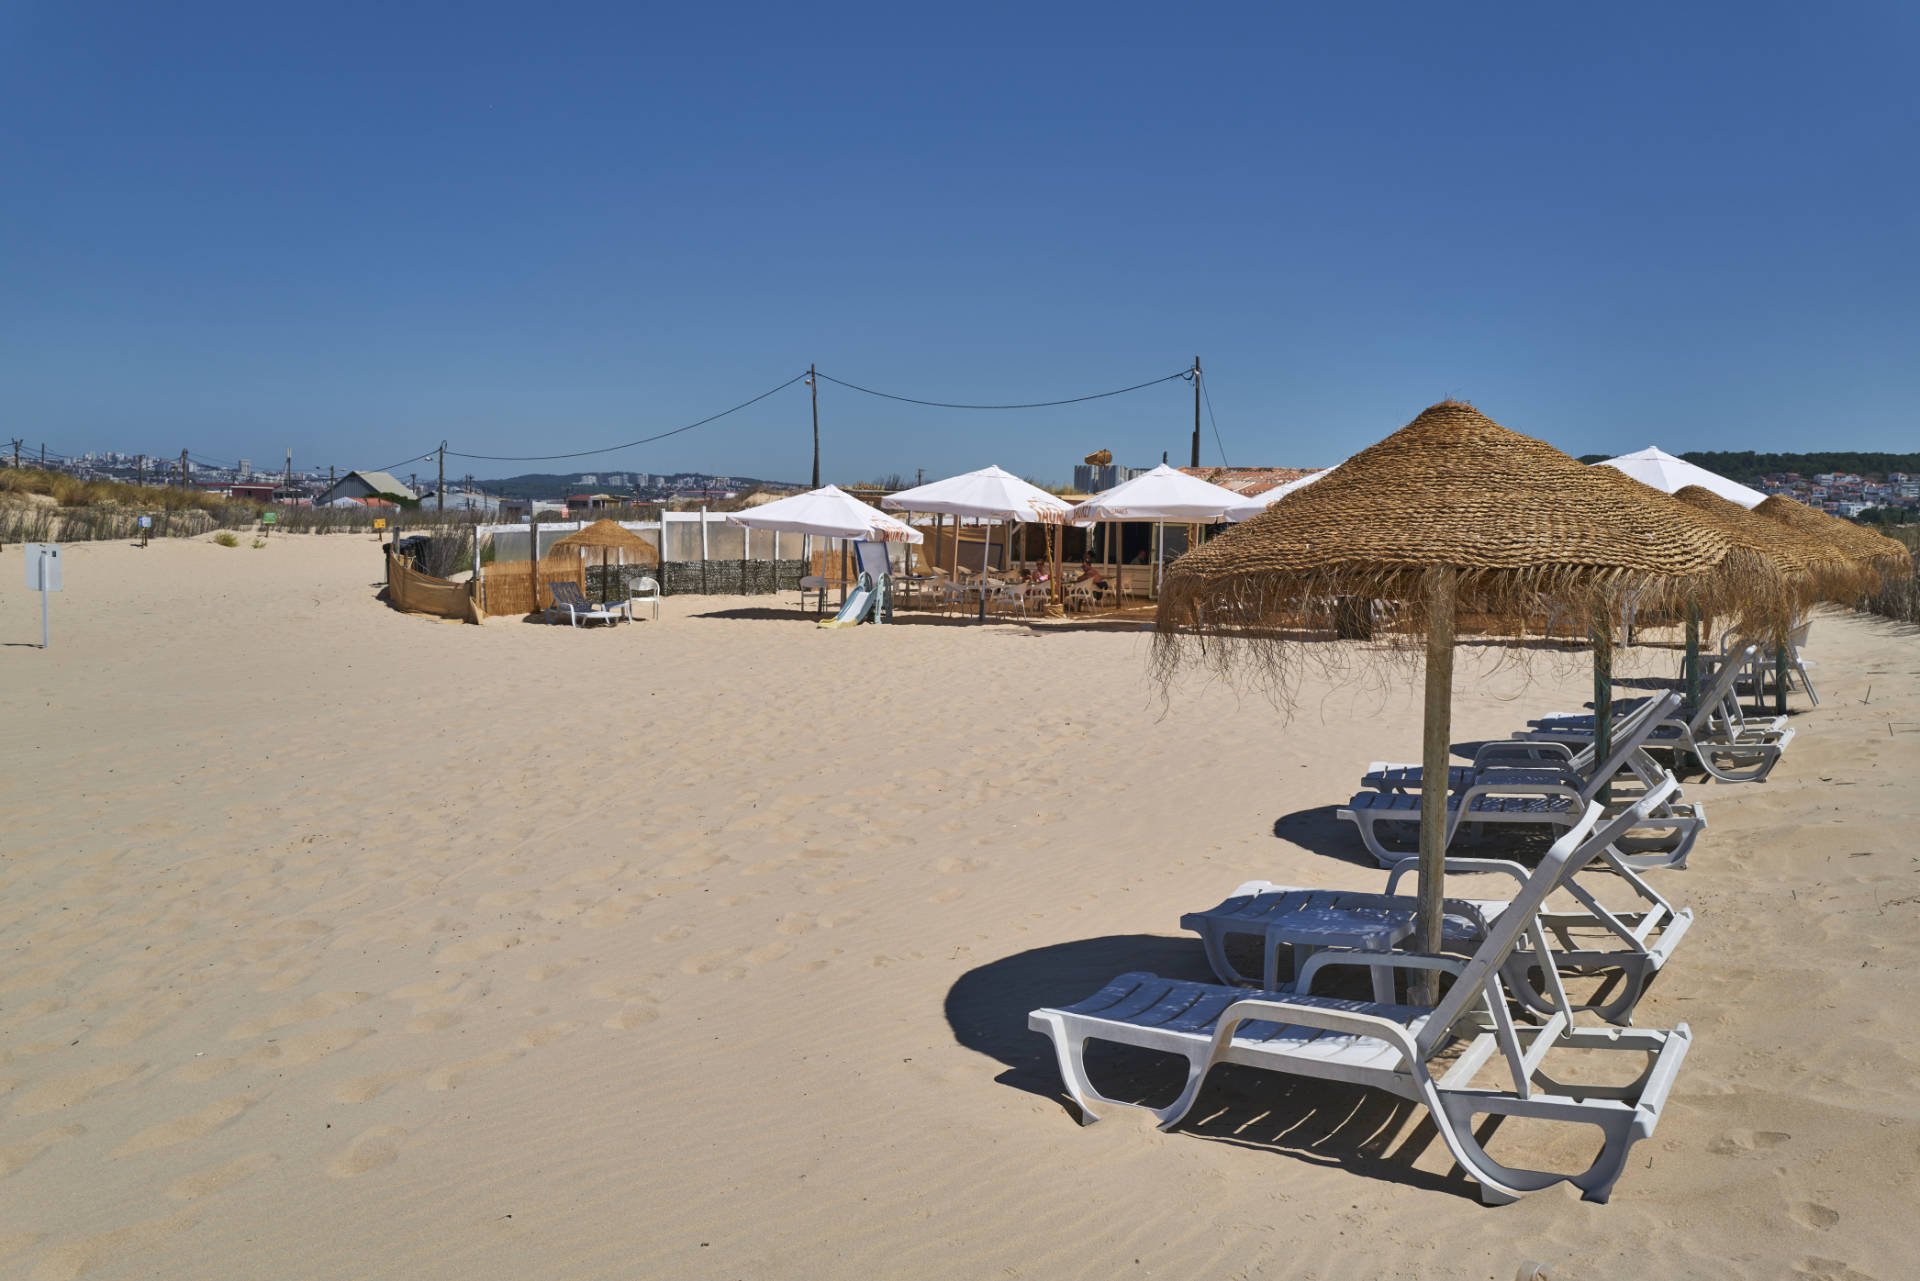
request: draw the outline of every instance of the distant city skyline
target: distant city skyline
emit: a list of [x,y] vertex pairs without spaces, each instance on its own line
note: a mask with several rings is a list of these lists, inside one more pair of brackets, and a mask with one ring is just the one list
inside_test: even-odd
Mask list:
[[[1204,463],[1331,465],[1450,395],[1570,453],[1804,447],[1813,433],[1867,451],[1910,441],[1920,384],[1911,65],[1920,49],[1920,12],[1908,6],[1711,5],[1634,9],[1275,8],[1171,25],[1024,8],[1013,22],[935,10],[645,9],[574,4],[548,10],[246,9],[192,0],[178,7],[15,5],[0,16],[0,161],[21,198],[0,204],[0,413],[6,431],[70,454],[109,440],[220,459],[383,466],[439,445],[481,456],[565,453],[670,431],[767,391],[807,368],[915,400],[1010,403],[1086,396],[1204,364]],[[1188,457],[1192,385],[1177,379],[1122,396],[1041,410],[981,413],[877,399],[821,382],[822,478],[1002,467],[1055,480],[1102,447],[1128,465]],[[810,474],[811,398],[798,381],[735,415],[636,450],[580,460],[589,469]]]

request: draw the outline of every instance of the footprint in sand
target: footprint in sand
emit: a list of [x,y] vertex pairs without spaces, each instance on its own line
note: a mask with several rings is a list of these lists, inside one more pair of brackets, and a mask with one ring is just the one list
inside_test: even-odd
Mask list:
[[214,1193],[238,1181],[251,1177],[272,1165],[278,1159],[272,1153],[256,1152],[201,1171],[180,1177],[167,1185],[165,1193],[170,1199],[184,1201],[194,1200]]
[[688,937],[692,932],[692,927],[683,924],[672,928],[654,937],[656,943],[670,944],[679,942]]
[[1809,1201],[1795,1204],[1790,1210],[1790,1214],[1796,1222],[1809,1229],[1824,1230],[1832,1227],[1840,1221],[1841,1216],[1838,1211],[1818,1203]]
[[456,1088],[472,1076],[520,1057],[523,1051],[516,1049],[501,1049],[435,1069],[427,1074],[424,1085],[428,1091],[441,1092]]
[[985,864],[980,860],[956,856],[949,856],[937,860],[931,865],[934,871],[949,875],[959,875],[973,872],[982,868]]
[[246,1111],[255,1101],[243,1095],[235,1095],[215,1102],[189,1115],[148,1127],[132,1137],[109,1155],[109,1159],[119,1159],[202,1138],[232,1121]]
[[460,1023],[463,1016],[456,1010],[440,1010],[414,1016],[405,1026],[403,1030],[411,1034],[425,1034],[445,1030]]
[[1843,1261],[1808,1256],[1797,1263],[1795,1269],[1796,1274],[1817,1281],[1877,1281],[1871,1275],[1854,1269]]
[[152,1220],[64,1244],[49,1251],[30,1275],[31,1281],[71,1281],[107,1262],[136,1258],[193,1225],[195,1219],[184,1212],[170,1217]]
[[528,970],[524,977],[529,982],[541,983],[549,981],[585,963],[585,958],[576,957],[557,962],[548,962],[537,965]]
[[107,1048],[123,1046],[141,1038],[164,1024],[175,1014],[190,1007],[193,1001],[183,994],[174,993],[148,1002],[113,1017],[86,1041],[90,1046]]
[[1706,1147],[1709,1152],[1720,1155],[1738,1155],[1777,1147],[1789,1141],[1792,1135],[1784,1132],[1736,1130],[1708,1141]]
[[612,1030],[630,1030],[656,1020],[659,1016],[659,1011],[651,1005],[643,1004],[629,1004],[604,1020],[601,1027]]
[[968,892],[964,888],[956,886],[941,890],[929,896],[927,901],[938,904],[942,904],[954,901],[964,896]]
[[371,1034],[374,1029],[363,1027],[351,1027],[319,1030],[266,1042],[239,1056],[240,1065],[252,1067],[293,1067],[307,1064],[350,1047]]
[[463,964],[482,959],[518,945],[524,940],[518,932],[491,932],[449,944],[438,951],[433,959],[444,964]]
[[265,1019],[246,1021],[236,1025],[225,1035],[227,1040],[251,1039],[281,1027],[326,1017],[369,999],[369,993],[345,991],[326,991],[270,1013]]
[[689,958],[681,963],[680,969],[689,974],[704,974],[713,971],[739,955],[740,949],[727,949]]
[[341,1083],[334,1088],[332,1096],[336,1102],[347,1104],[358,1104],[370,1101],[393,1086],[422,1075],[424,1068],[408,1068],[379,1073],[363,1075]]
[[40,1115],[83,1102],[102,1090],[131,1078],[145,1068],[145,1063],[122,1063],[101,1065],[36,1085],[21,1093],[12,1105],[12,1115],[18,1119]]
[[327,1166],[326,1173],[333,1178],[349,1178],[358,1176],[393,1163],[398,1158],[401,1140],[409,1133],[403,1126],[383,1125],[370,1128],[351,1141]]
[[86,1133],[86,1127],[76,1124],[43,1131],[19,1143],[0,1148],[0,1179],[8,1176],[23,1168],[47,1150],[61,1143],[80,1137]]
[[571,1033],[585,1024],[577,1021],[563,1021],[544,1026],[517,1037],[514,1045],[521,1050],[531,1050],[547,1044]]
[[789,936],[803,935],[813,928],[814,919],[811,913],[790,912],[781,918],[776,927],[778,933]]

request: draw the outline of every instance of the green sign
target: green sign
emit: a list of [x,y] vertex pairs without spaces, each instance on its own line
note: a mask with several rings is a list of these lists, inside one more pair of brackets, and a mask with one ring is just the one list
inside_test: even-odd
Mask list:
[[263,524],[272,524],[277,523],[277,513],[267,512],[262,514],[261,519]]

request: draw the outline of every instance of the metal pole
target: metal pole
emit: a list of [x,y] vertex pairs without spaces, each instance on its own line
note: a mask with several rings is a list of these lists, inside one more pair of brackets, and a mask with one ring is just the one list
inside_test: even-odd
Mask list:
[[1198,468],[1201,464],[1201,370],[1200,359],[1196,354],[1192,372],[1194,387],[1194,428],[1191,449],[1191,466]]
[[446,444],[444,439],[439,449],[437,489],[436,493],[438,513],[444,515],[444,486],[445,480],[444,465]]
[[808,379],[811,394],[813,433],[812,489],[820,489],[819,435],[817,385],[817,367],[810,363]]
[[[1597,770],[1605,768],[1612,749],[1612,699],[1611,660],[1612,654],[1611,619],[1603,614],[1596,617],[1593,636],[1594,646],[1594,723],[1595,729],[1594,766]],[[1611,802],[1610,779],[1602,781],[1595,798],[1604,806]]]
[[1775,714],[1783,716],[1787,713],[1787,678],[1788,668],[1787,651],[1785,645],[1778,645],[1775,652]]
[[[1417,948],[1428,953],[1440,952],[1442,941],[1444,870],[1449,812],[1450,708],[1454,653],[1456,569],[1441,565],[1430,571],[1423,744],[1423,785],[1419,832],[1419,874],[1417,920]],[[1438,1003],[1438,976],[1432,971],[1416,971],[1414,1002],[1432,1007]]]

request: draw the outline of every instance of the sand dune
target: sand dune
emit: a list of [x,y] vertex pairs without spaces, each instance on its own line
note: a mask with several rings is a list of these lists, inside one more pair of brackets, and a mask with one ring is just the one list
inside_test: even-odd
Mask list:
[[[1637,1021],[1692,1024],[1697,1042],[1665,1116],[1605,1207],[1559,1189],[1486,1210],[1420,1117],[1380,1095],[1224,1071],[1183,1131],[1160,1135],[1141,1113],[1076,1127],[1027,1009],[1081,996],[1124,968],[1201,976],[1205,962],[1175,922],[1251,876],[1373,889],[1382,877],[1330,815],[1370,758],[1418,758],[1417,691],[1403,681],[1311,691],[1290,721],[1260,700],[1197,682],[1163,703],[1147,679],[1142,633],[922,624],[823,633],[760,600],[673,599],[653,621],[603,634],[495,620],[478,629],[394,614],[372,598],[379,558],[367,539],[325,536],[227,550],[204,541],[72,547],[45,654],[15,548],[0,551],[0,856],[0,1272],[24,1277],[1071,1276],[1506,1277],[1531,1258],[1565,1276],[1905,1277],[1920,1149],[1918,956],[1920,681],[1914,638],[1878,620],[1835,614],[1814,631],[1824,698],[1769,783],[1687,786],[1711,817],[1690,869],[1660,883],[1699,920]],[[1590,696],[1584,655],[1519,672],[1465,647],[1455,738],[1482,740]],[[1503,1129],[1495,1143],[1553,1149],[1562,1137]],[[1633,654],[1638,673],[1666,674],[1672,652]]]

